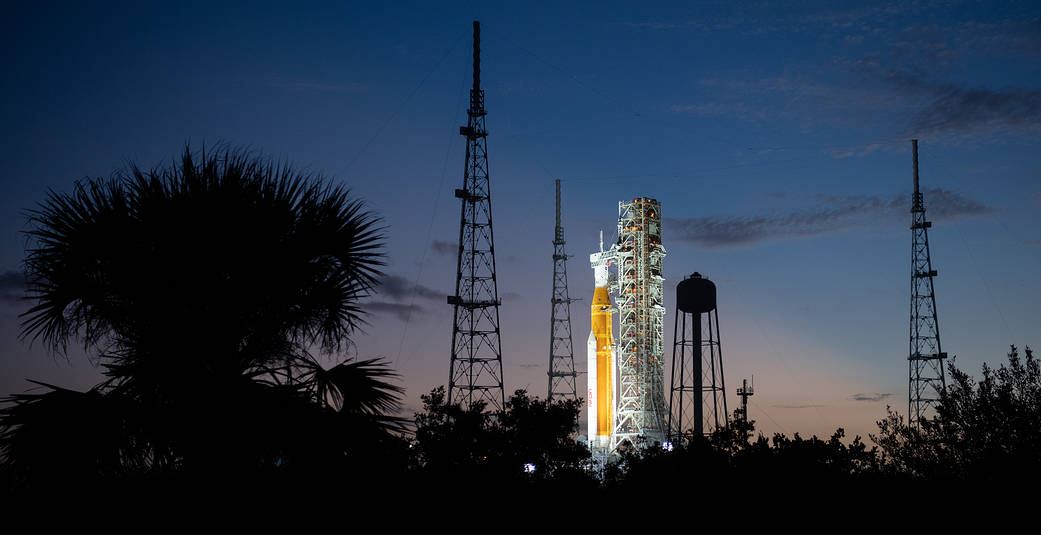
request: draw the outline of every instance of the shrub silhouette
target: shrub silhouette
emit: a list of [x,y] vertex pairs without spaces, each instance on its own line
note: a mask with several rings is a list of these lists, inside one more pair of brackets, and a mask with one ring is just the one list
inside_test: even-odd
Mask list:
[[880,445],[890,471],[911,477],[937,481],[957,480],[978,481],[1020,479],[1041,473],[1041,366],[1028,347],[1022,360],[1016,347],[1012,345],[1005,362],[996,370],[984,364],[979,382],[952,364],[948,368],[949,379],[946,391],[942,392],[935,414],[921,422],[920,429],[908,425],[901,416],[889,410],[886,418],[878,423],[879,435],[871,437]]

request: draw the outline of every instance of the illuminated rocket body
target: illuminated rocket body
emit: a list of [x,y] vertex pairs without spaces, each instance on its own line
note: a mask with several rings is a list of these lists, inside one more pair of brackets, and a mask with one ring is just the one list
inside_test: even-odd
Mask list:
[[[592,327],[588,343],[587,378],[588,417],[587,430],[591,448],[612,452],[625,442],[632,445],[662,443],[666,437],[666,411],[664,400],[663,318],[664,314],[662,260],[666,253],[661,241],[661,204],[653,198],[637,197],[630,201],[619,201],[618,240],[605,252],[601,233],[600,251],[590,255],[590,263],[594,271],[595,287],[591,310]],[[612,317],[615,307],[618,312],[618,339],[616,343],[612,329]],[[611,302],[611,293],[615,296],[614,309]]]
[[612,331],[612,309],[608,289],[608,267],[610,263],[608,256],[602,252],[591,255],[595,281],[594,294],[591,306],[591,329],[587,344],[587,432],[592,448],[608,448],[611,443],[611,435],[614,427],[615,353],[615,343]]

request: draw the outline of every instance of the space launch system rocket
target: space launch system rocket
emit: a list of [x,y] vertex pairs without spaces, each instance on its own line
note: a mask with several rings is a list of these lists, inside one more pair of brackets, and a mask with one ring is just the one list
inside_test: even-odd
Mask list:
[[[619,201],[618,241],[605,252],[601,232],[600,251],[589,255],[595,283],[591,312],[592,327],[588,343],[587,377],[588,420],[587,427],[591,449],[606,448],[610,453],[623,443],[629,444],[663,442],[666,436],[664,394],[663,325],[664,314],[662,260],[666,253],[661,241],[661,204],[653,198],[637,197],[630,201]],[[612,331],[612,315],[616,307],[618,311],[617,342]],[[617,300],[612,308],[612,292]]]
[[590,258],[594,273],[594,294],[591,306],[591,329],[587,344],[587,434],[592,448],[597,449],[610,447],[614,421],[615,357],[616,347],[612,330],[612,308],[608,288],[609,270],[611,255],[603,251],[602,238],[601,234],[601,252],[592,254]]

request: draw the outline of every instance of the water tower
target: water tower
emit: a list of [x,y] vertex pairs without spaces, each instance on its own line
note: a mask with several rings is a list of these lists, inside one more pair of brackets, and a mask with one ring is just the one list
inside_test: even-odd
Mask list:
[[677,285],[672,372],[668,427],[670,440],[674,442],[700,435],[708,435],[718,428],[727,426],[727,412],[716,299],[716,285],[696,272]]

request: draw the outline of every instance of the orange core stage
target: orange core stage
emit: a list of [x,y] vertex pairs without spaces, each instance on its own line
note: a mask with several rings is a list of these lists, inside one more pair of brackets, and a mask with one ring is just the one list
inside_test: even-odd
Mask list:
[[609,295],[606,287],[595,287],[591,311],[592,331],[596,341],[596,368],[597,435],[604,436],[610,436],[612,429],[613,400],[612,367],[612,346],[613,342],[612,325],[612,315]]

